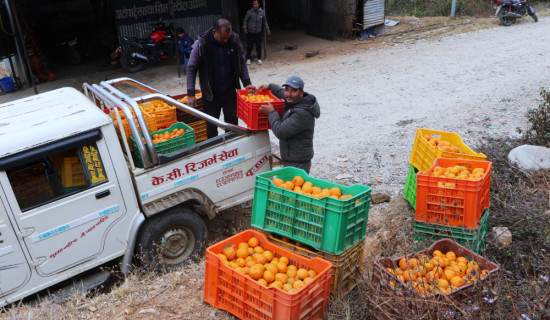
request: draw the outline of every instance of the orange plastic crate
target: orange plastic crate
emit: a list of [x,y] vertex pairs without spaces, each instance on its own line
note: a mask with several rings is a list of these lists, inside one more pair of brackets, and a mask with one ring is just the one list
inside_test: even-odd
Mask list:
[[[238,234],[209,247],[206,253],[206,268],[204,290],[204,300],[219,309],[226,310],[241,319],[286,319],[290,320],[315,319],[322,319],[329,303],[331,274],[332,263],[319,257],[309,259],[272,243],[262,234],[253,230],[246,230]],[[240,242],[246,242],[252,237],[256,237],[263,248],[272,251],[275,257],[285,256],[289,258],[290,263],[299,268],[302,267],[315,270],[318,276],[311,283],[294,293],[289,293],[279,288],[268,288],[249,277],[241,274],[223,263],[217,254],[222,253],[223,249],[229,246],[237,247]]]
[[[437,158],[434,162],[433,166],[428,170],[417,174],[416,209],[415,220],[421,222],[425,222],[442,225],[475,229],[479,227],[479,222],[482,215],[483,211],[489,207],[490,195],[490,183],[492,163],[488,161],[481,161],[462,159]],[[435,166],[450,167],[456,165],[461,165],[471,168],[483,168],[485,171],[485,175],[476,181],[442,177],[432,177],[431,175]],[[439,187],[438,182],[445,183],[455,183],[455,188]]]
[[[409,161],[412,165],[420,171],[427,171],[431,166],[436,158],[455,158],[485,161],[486,157],[483,153],[477,153],[463,143],[461,136],[455,133],[419,128],[417,130],[412,150]],[[457,153],[446,151],[434,146],[430,145],[424,137],[426,135],[433,137],[437,137],[447,141],[457,146],[463,153]]]
[[[248,95],[248,89],[237,90],[237,116],[246,123],[249,130],[264,130],[270,128],[268,117],[259,111],[260,106],[269,104],[266,102],[257,102],[255,103],[244,100],[240,95]],[[268,95],[276,101],[270,102],[281,117],[284,109],[284,101],[274,96],[269,89],[262,91],[258,91],[257,94]]]
[[[142,103],[138,103],[142,111],[154,117],[157,124],[162,123],[176,122],[176,107],[169,105],[164,102],[160,100],[152,100],[147,102]],[[161,104],[165,105],[165,109],[161,110],[151,111],[146,111],[144,107],[149,107],[156,104]]]
[[195,139],[197,143],[199,142],[207,139],[207,127],[206,120],[200,120],[202,121],[197,121],[189,124],[190,127],[192,127],[195,133]]
[[[146,125],[150,133],[157,131],[157,123],[156,119],[147,113],[142,111],[143,116],[145,120]],[[130,127],[126,118],[122,118],[122,126],[124,130],[125,134],[125,139],[128,141],[131,152],[133,149],[130,143],[129,138],[132,133],[131,132]],[[116,119],[116,115],[114,114],[111,115],[107,109],[102,110],[108,115],[114,119],[114,122],[119,139],[122,139],[120,131],[118,122]],[[134,115],[135,122],[138,127],[139,131],[142,132],[139,126],[141,126]],[[125,113],[121,109],[117,107],[120,115],[122,116]]]
[[52,158],[54,170],[60,174],[61,178],[61,182],[63,187],[70,187],[81,186],[86,184],[85,174],[82,165],[79,160],[78,156],[56,156]]

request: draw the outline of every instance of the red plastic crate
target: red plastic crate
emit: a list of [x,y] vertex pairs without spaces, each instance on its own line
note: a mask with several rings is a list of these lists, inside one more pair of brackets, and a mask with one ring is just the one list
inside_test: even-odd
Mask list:
[[[260,106],[268,104],[265,102],[250,102],[243,99],[240,95],[248,95],[248,89],[237,90],[237,116],[246,123],[249,130],[264,130],[270,128],[268,117],[259,111]],[[268,95],[276,101],[270,102],[281,117],[284,109],[284,101],[274,96],[269,89],[262,91],[258,91],[257,94]]]
[[[194,122],[201,121],[202,119],[191,114],[183,110],[176,108],[176,118],[178,122],[182,122],[188,124]],[[196,98],[194,109],[199,111],[204,112],[204,103],[202,97],[202,92],[199,90],[195,90]],[[179,95],[169,96],[173,99],[178,100],[186,98],[189,94],[181,94]],[[183,103],[186,104],[186,102]]]
[[[431,168],[424,172],[418,172],[417,177],[416,209],[415,220],[421,222],[425,222],[442,225],[475,229],[479,227],[479,222],[481,218],[483,211],[489,207],[490,195],[490,183],[492,163],[488,161],[481,161],[462,159],[437,158]],[[448,167],[456,165],[462,165],[471,168],[483,168],[485,171],[485,175],[479,179],[474,181],[442,177],[432,177],[431,175],[435,166]],[[439,187],[438,182],[447,183],[455,183],[455,188]]]
[[[329,303],[331,274],[332,263],[319,257],[309,259],[282,247],[276,245],[271,242],[262,234],[253,230],[246,230],[238,234],[209,247],[206,253],[206,266],[204,290],[204,300],[219,309],[226,310],[241,319],[286,319],[290,320],[315,319],[322,319]],[[246,242],[252,237],[256,237],[263,248],[272,251],[275,257],[285,256],[289,258],[289,263],[296,266],[316,270],[317,276],[313,281],[295,293],[289,293],[277,287],[269,288],[225,265],[217,254],[222,253],[223,249],[229,246],[237,247],[240,242]]]

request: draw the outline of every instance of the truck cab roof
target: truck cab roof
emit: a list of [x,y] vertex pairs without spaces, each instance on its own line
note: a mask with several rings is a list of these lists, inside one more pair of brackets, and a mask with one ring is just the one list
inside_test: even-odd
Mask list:
[[0,105],[0,158],[11,155],[30,149],[98,128],[107,124],[112,120],[83,94],[76,89],[67,87],[32,96]]

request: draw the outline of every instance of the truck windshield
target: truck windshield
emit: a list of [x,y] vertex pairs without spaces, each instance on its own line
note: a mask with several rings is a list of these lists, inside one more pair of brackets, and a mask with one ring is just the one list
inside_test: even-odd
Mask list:
[[45,204],[81,191],[108,180],[96,144],[86,144],[73,149],[48,155],[36,160],[23,164],[7,171],[9,180],[16,199],[22,211],[26,211],[38,206]]

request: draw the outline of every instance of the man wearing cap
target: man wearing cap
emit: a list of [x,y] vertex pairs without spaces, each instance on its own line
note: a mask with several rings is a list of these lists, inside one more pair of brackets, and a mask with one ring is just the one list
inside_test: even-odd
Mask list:
[[285,167],[294,167],[304,169],[308,174],[311,167],[311,160],[314,156],[313,141],[315,123],[315,119],[320,117],[320,107],[315,97],[304,91],[304,82],[299,76],[290,76],[282,87],[276,84],[262,85],[257,89],[262,90],[268,89],[277,97],[284,100],[284,110],[281,118],[271,105],[260,106],[260,111],[268,116],[269,122],[274,135],[280,140],[280,147],[281,157],[284,162]]

